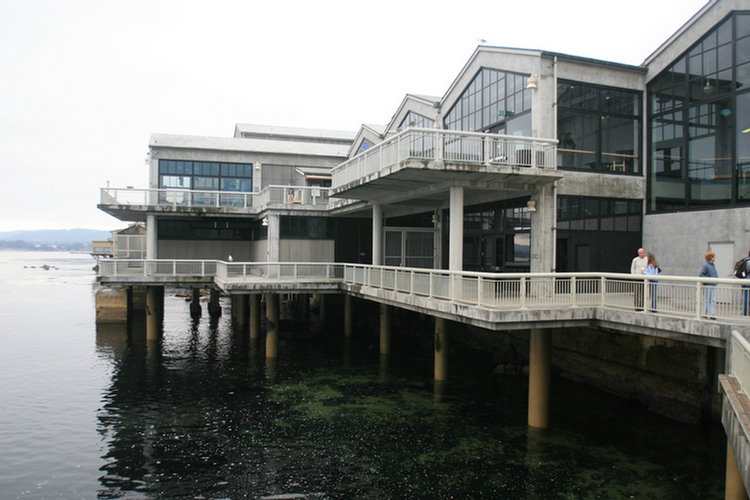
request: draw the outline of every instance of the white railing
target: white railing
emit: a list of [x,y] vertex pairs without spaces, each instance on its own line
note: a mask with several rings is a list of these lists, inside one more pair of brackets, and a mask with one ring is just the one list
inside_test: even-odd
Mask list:
[[302,186],[268,186],[261,191],[254,193],[176,189],[169,188],[163,189],[101,188],[100,205],[148,206],[185,207],[206,208],[210,207],[221,208],[248,209],[253,208],[261,210],[271,207],[285,206],[289,208],[308,207],[327,209],[329,205],[329,188]]
[[126,278],[133,277],[194,277],[213,278],[217,271],[217,260],[169,260],[165,259],[153,260],[127,259],[112,259],[99,261],[98,276],[113,278],[122,277]]
[[296,281],[323,281],[340,282],[343,276],[344,265],[333,263],[270,263],[266,262],[250,263],[234,263],[218,261],[217,265],[216,276],[224,280],[241,280],[254,281],[273,280]]
[[298,186],[290,186],[270,185],[265,188],[259,193],[258,200],[258,206],[264,208],[288,206],[307,206],[318,207],[324,209],[328,208],[329,202],[329,189],[320,187]]
[[337,188],[371,176],[408,160],[441,161],[451,163],[472,164],[490,166],[515,166],[546,169],[552,170],[556,169],[556,140],[548,139],[434,129],[409,128],[403,131],[334,168],[332,172],[332,187]]
[[735,377],[739,382],[743,392],[747,395],[750,388],[750,343],[740,334],[733,329],[729,340],[730,344],[728,351],[730,353],[729,374]]
[[106,205],[151,206],[190,207],[247,208],[252,207],[255,193],[250,193],[223,191],[194,190],[169,188],[153,189],[112,188],[100,188],[101,193],[100,204]]
[[236,262],[189,260],[135,260],[113,259],[100,262],[99,275],[108,278],[139,276],[169,277],[182,276],[218,277],[226,281],[259,281],[270,280],[338,282],[449,301],[477,307],[499,309],[536,309],[590,307],[641,311],[688,318],[750,321],[750,283],[734,279],[714,279],[667,276],[649,277],[612,273],[485,273],[337,263],[301,263]]

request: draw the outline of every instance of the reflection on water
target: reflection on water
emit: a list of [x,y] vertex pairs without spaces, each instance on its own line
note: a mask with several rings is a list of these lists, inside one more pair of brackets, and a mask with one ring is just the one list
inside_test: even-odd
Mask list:
[[722,498],[722,443],[720,429],[703,430],[677,425],[576,385],[556,381],[554,426],[546,432],[526,429],[526,383],[523,378],[493,379],[475,358],[453,367],[454,380],[438,384],[430,380],[431,356],[421,346],[401,340],[398,353],[386,358],[367,348],[374,342],[347,342],[333,334],[289,333],[282,337],[279,360],[264,360],[261,341],[252,343],[246,335],[234,333],[226,315],[216,326],[188,322],[187,305],[168,299],[168,318],[183,317],[184,324],[165,328],[167,334],[157,346],[136,341],[145,336],[135,326],[127,343],[115,334],[106,349],[117,367],[99,415],[99,429],[108,444],[99,497],[120,498],[129,494],[163,498],[260,498],[280,495],[319,498]]
[[[322,499],[379,498],[605,499],[610,498],[671,499],[722,498],[724,443],[720,427],[700,429],[670,422],[613,398],[565,381],[553,380],[551,429],[531,432],[526,426],[526,380],[522,377],[494,378],[491,365],[474,353],[453,352],[450,381],[433,383],[430,340],[394,337],[392,353],[387,359],[377,353],[377,332],[360,332],[348,343],[340,332],[281,332],[278,361],[268,362],[263,355],[263,338],[253,341],[231,326],[229,302],[221,304],[226,314],[212,323],[206,314],[195,323],[189,316],[189,304],[166,290],[164,338],[147,343],[143,317],[129,325],[93,325],[93,314],[70,312],[62,319],[76,325],[75,332],[38,317],[16,325],[16,331],[51,336],[44,341],[61,350],[54,356],[43,355],[43,343],[27,348],[26,363],[51,360],[53,369],[36,374],[4,356],[2,396],[22,411],[3,410],[0,426],[0,490],[12,492],[8,498],[185,498],[189,499],[296,498]],[[45,409],[33,418],[35,426],[50,427],[57,420],[65,423],[37,436],[22,431],[34,404]],[[57,360],[63,349],[57,330],[83,342],[72,342],[74,366]],[[66,293],[93,310],[89,281]],[[53,382],[63,395],[45,405],[34,401],[46,392],[34,390]],[[29,376],[28,391],[7,367]],[[36,287],[36,295],[58,293]],[[58,467],[51,476],[44,467]],[[26,469],[10,465],[20,461]]]

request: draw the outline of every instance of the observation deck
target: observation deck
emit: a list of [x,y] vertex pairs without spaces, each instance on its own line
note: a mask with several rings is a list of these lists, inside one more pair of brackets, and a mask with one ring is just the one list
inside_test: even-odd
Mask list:
[[112,188],[101,188],[99,209],[121,220],[132,221],[145,221],[147,213],[198,215],[257,215],[268,209],[287,210],[291,212],[326,212],[335,204],[341,204],[341,200],[334,200],[329,197],[329,188],[304,186],[287,186],[271,185],[258,192],[210,191],[168,188],[154,189]]
[[[98,280],[105,285],[215,286],[230,294],[267,293],[342,293],[496,331],[518,329],[594,326],[723,348],[732,328],[750,336],[750,316],[745,315],[743,304],[747,291],[739,280],[683,277],[660,275],[656,281],[647,277],[613,273],[485,273],[337,263],[290,263],[202,261],[198,260],[137,260],[113,259],[100,262]],[[710,296],[715,298],[715,310],[709,315],[705,307]]]
[[436,204],[445,197],[450,187],[459,186],[469,189],[507,191],[509,196],[528,193],[532,186],[552,183],[563,176],[556,170],[557,140],[549,139],[432,129],[410,128],[382,142],[333,169],[331,195],[341,198],[396,203],[419,199],[421,204],[431,200]]

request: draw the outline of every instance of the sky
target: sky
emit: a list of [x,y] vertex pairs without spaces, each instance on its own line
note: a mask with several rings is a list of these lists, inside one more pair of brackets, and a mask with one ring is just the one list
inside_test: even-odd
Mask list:
[[707,0],[588,0],[402,1],[358,2],[347,1],[143,0],[0,0],[0,231],[81,228],[114,230],[128,225],[96,209],[102,186],[147,188],[146,154],[151,133],[231,137],[236,123],[244,123],[357,131],[362,123],[387,124],[406,93],[442,96],[479,44],[545,50],[638,65],[705,4]]

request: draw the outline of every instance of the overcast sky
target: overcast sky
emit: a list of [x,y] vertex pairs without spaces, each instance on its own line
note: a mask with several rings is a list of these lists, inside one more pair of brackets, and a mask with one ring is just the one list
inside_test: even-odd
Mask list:
[[116,229],[127,225],[97,210],[100,186],[147,188],[146,148],[151,132],[231,137],[235,122],[357,131],[361,123],[387,124],[406,93],[442,96],[482,39],[490,45],[547,50],[638,65],[705,4],[705,0],[581,0],[409,2],[244,1],[149,1],[0,0],[0,230],[81,228]]

